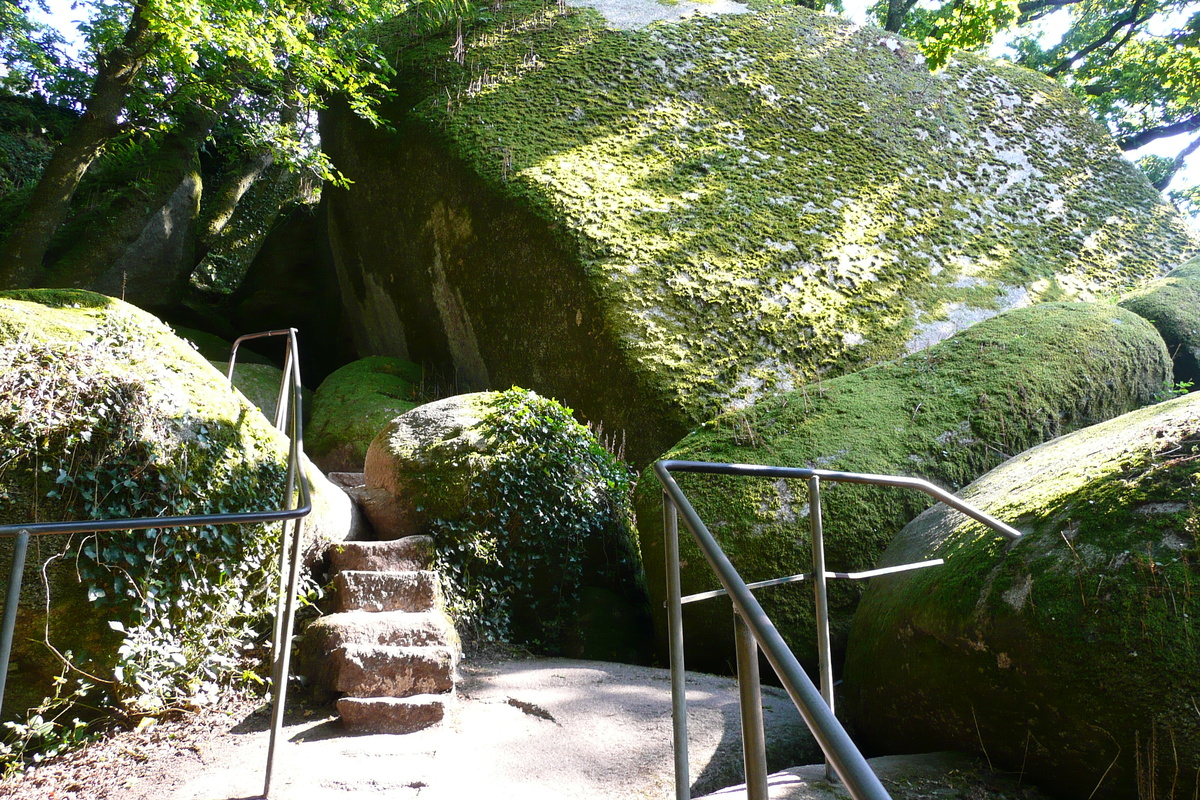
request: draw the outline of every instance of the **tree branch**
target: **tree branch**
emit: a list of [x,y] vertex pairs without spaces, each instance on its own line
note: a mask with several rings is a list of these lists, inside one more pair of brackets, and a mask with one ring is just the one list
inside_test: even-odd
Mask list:
[[1058,64],[1044,73],[1050,77],[1056,77],[1071,67],[1074,63],[1111,42],[1120,30],[1127,25],[1131,25],[1129,33],[1114,50],[1118,48],[1126,42],[1136,30],[1136,26],[1146,21],[1145,19],[1139,19],[1139,11],[1144,4],[1144,0],[1136,0],[1128,13],[1114,22],[1110,28],[1103,36],[1077,52],[1065,58]]
[[1183,120],[1173,123],[1143,130],[1119,140],[1118,144],[1123,151],[1133,150],[1158,139],[1172,136],[1200,131],[1200,113],[1195,113]]
[[1035,21],[1069,6],[1082,2],[1082,0],[1027,0],[1027,2],[1021,2],[1018,6],[1018,24],[1024,24]]
[[1187,158],[1200,148],[1200,136],[1197,136],[1177,154],[1173,161],[1171,166],[1161,179],[1153,183],[1153,187],[1164,192],[1170,183],[1183,166]]

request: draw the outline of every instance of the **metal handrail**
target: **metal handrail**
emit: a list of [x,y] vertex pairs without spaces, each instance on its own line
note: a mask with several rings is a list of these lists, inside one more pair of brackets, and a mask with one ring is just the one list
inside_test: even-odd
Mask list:
[[[290,437],[285,493],[285,508],[265,511],[98,520],[0,525],[0,537],[16,537],[0,635],[0,709],[1,713],[29,536],[142,530],[150,528],[282,522],[280,553],[280,580],[273,640],[272,675],[273,680],[272,717],[263,795],[269,797],[277,743],[281,732],[289,671],[304,519],[312,510],[309,482],[299,464],[303,446],[301,393],[296,328],[290,328],[245,335],[232,344],[227,377],[231,383],[238,349],[243,342],[263,337],[288,336],[285,361],[274,425]],[[298,487],[298,506],[291,507]],[[293,521],[292,534],[288,534],[288,521]]]
[[[664,528],[676,789],[676,800],[690,800],[687,741],[682,609],[678,536],[678,514],[682,514],[686,525],[724,589],[690,597],[689,602],[728,593],[733,605],[748,800],[767,800],[767,779],[757,652],[761,648],[825,755],[828,764],[856,800],[891,800],[888,794],[833,712],[832,665],[825,580],[829,577],[864,577],[935,565],[927,562],[856,573],[830,573],[825,570],[820,492],[820,480],[896,487],[921,491],[1014,540],[1022,533],[926,481],[910,477],[873,475],[814,469],[669,460],[660,460],[652,466],[664,489]],[[813,574],[759,582],[761,587],[813,577],[817,608],[821,687],[820,693],[672,476],[672,471],[754,477],[807,479],[810,498],[810,519],[814,564]]]

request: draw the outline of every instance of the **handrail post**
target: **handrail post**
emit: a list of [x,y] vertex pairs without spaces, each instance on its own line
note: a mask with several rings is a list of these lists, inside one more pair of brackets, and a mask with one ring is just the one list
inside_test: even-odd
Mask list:
[[9,581],[6,594],[2,626],[0,630],[0,718],[2,718],[4,698],[12,644],[29,539],[30,535],[28,530],[21,530],[17,535],[14,547]]
[[669,639],[674,758],[675,792],[676,800],[690,800],[690,770],[688,752],[686,687],[684,665],[683,634],[677,508],[664,490],[663,497],[664,544],[668,601],[667,606]]
[[741,716],[743,756],[748,800],[768,800],[768,783],[758,650],[757,642],[740,612],[734,610],[734,621],[739,697]]
[[[832,671],[832,657],[829,624],[825,554],[823,542],[823,524],[820,491],[820,478],[815,475],[808,478],[810,530],[813,558],[815,607],[817,627],[820,682],[821,694],[830,711],[834,711],[834,695]],[[825,765],[826,779],[832,781],[836,780],[836,775],[827,757]]]

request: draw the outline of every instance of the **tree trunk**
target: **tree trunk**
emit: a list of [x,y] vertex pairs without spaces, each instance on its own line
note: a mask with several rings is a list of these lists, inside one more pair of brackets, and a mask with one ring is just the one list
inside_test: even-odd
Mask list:
[[899,33],[909,12],[915,4],[915,0],[889,0],[886,19],[884,29],[890,32]]
[[72,199],[83,177],[103,147],[119,130],[119,118],[132,83],[144,63],[153,39],[139,2],[134,9],[121,46],[102,61],[84,113],[52,156],[29,201],[0,251],[0,288],[27,288],[38,284],[45,255],[52,238],[67,217]]

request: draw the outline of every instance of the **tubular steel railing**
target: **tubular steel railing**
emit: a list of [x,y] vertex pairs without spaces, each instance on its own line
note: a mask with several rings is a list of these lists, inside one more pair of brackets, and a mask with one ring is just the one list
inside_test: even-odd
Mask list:
[[[31,536],[142,530],[152,528],[281,522],[280,579],[273,638],[272,671],[273,687],[271,727],[264,782],[264,797],[269,797],[278,741],[282,728],[301,558],[302,520],[311,512],[310,489],[300,463],[302,448],[302,406],[296,328],[243,335],[233,343],[226,377],[232,382],[238,348],[243,342],[264,337],[288,336],[285,361],[274,425],[290,437],[284,508],[264,511],[197,515],[39,523],[0,526],[0,537],[16,537],[0,633],[0,714],[3,708],[3,700],[27,547]],[[298,506],[291,506],[298,487]],[[288,522],[292,522],[290,537]]]
[[[690,799],[683,640],[682,605],[727,594],[733,603],[743,746],[748,800],[767,800],[767,773],[757,650],[762,650],[826,756],[826,774],[832,779],[835,773],[856,800],[891,800],[887,792],[834,715],[832,665],[825,581],[830,578],[859,579],[942,564],[941,559],[853,573],[829,572],[825,566],[820,490],[820,481],[879,485],[920,491],[1013,539],[1021,538],[1020,532],[928,482],[917,478],[863,474],[814,469],[667,460],[656,461],[653,468],[664,488],[664,527],[676,793],[677,800]],[[746,585],[673,478],[672,472],[808,480],[809,516],[813,555],[813,572]],[[821,690],[816,688],[752,593],[750,589],[810,579],[814,582]],[[678,519],[680,515],[724,589],[681,597]]]

